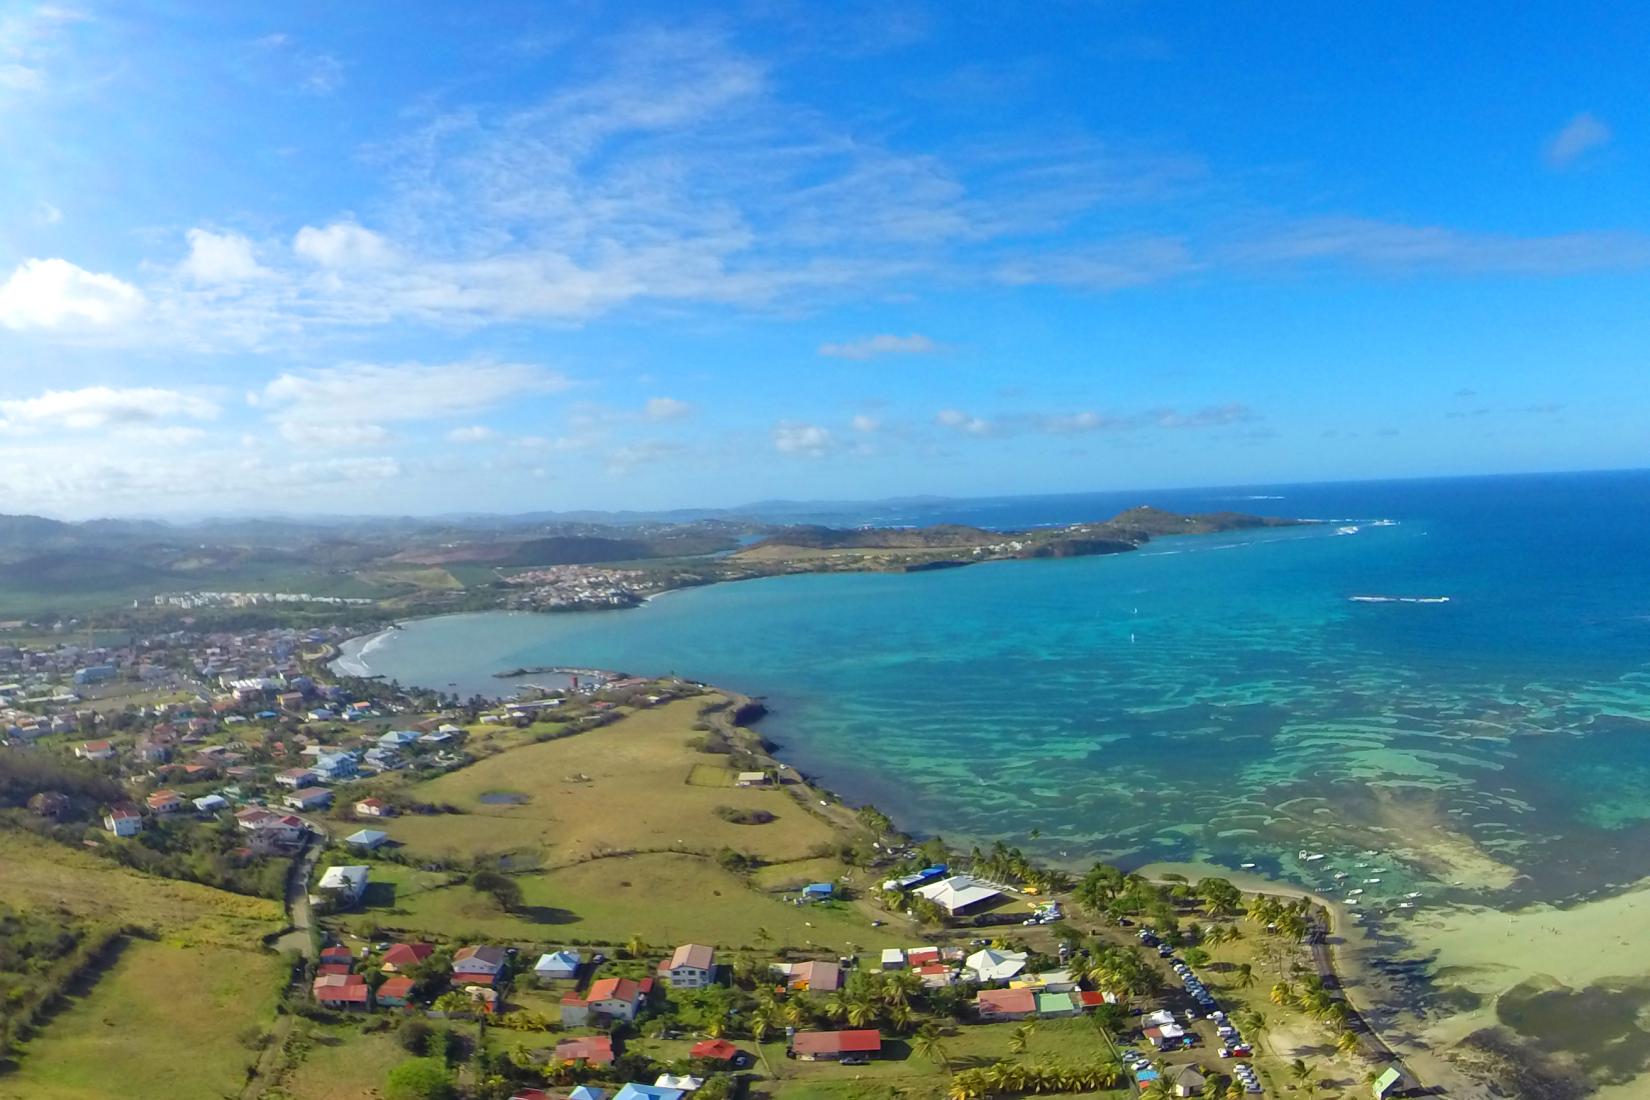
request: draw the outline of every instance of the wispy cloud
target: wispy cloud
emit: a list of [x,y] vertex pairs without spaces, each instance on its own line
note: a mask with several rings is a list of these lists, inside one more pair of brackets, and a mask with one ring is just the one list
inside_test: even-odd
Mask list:
[[1184,411],[1173,408],[1156,408],[1133,413],[1103,413],[1089,410],[1061,413],[1009,412],[991,416],[977,415],[958,408],[941,409],[934,417],[935,425],[961,434],[979,437],[1005,437],[1027,435],[1073,435],[1108,432],[1131,432],[1154,429],[1167,430],[1217,428],[1259,421],[1262,416],[1246,405],[1236,401]]
[[72,390],[54,390],[29,398],[0,400],[0,431],[26,431],[38,429],[96,430],[131,425],[150,425],[169,420],[213,420],[221,410],[216,402],[201,396],[169,389],[146,387],[120,389],[103,385]]
[[1544,151],[1547,162],[1551,167],[1558,169],[1567,168],[1590,151],[1604,147],[1613,139],[1611,128],[1591,113],[1584,111],[1571,118],[1548,142]]
[[782,454],[795,455],[812,458],[824,457],[832,448],[834,442],[832,432],[824,426],[792,421],[783,421],[775,425],[772,436],[775,449]]
[[882,334],[851,341],[822,344],[818,350],[821,356],[860,360],[864,360],[886,355],[913,355],[928,354],[937,350],[938,346],[929,337],[914,333],[905,336]]

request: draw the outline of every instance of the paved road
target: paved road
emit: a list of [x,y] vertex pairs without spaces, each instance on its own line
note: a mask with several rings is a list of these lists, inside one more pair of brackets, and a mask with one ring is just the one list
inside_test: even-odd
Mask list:
[[294,931],[282,939],[283,946],[297,946],[307,959],[314,959],[314,943],[310,933],[313,922],[313,914],[307,887],[315,865],[325,845],[325,835],[318,832],[307,832],[304,849],[293,862],[288,874],[285,903],[290,923]]

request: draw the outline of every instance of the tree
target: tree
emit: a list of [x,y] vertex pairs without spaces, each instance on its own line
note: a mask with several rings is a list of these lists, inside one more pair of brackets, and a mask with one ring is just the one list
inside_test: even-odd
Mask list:
[[389,1100],[453,1100],[456,1094],[452,1078],[444,1064],[430,1057],[403,1061],[389,1072],[386,1082],[385,1097]]
[[491,895],[500,907],[507,912],[513,912],[521,908],[524,899],[520,885],[513,879],[497,871],[485,870],[472,875],[470,879],[470,886],[479,893]]
[[426,1020],[418,1017],[408,1017],[397,1027],[397,1040],[404,1049],[412,1053],[425,1053],[428,1049],[430,1036],[434,1030]]
[[1241,989],[1250,988],[1256,983],[1252,963],[1242,963],[1237,965],[1234,983],[1235,987]]
[[633,958],[640,958],[647,953],[648,945],[640,934],[633,934],[626,943],[626,951]]
[[1349,1055],[1358,1051],[1361,1045],[1357,1034],[1347,1028],[1337,1034],[1335,1041],[1335,1046],[1338,1052]]
[[1017,1055],[1024,1054],[1035,1029],[1035,1024],[1028,1021],[1015,1029],[1011,1036],[1008,1047],[1010,1053]]
[[1185,949],[1182,953],[1183,960],[1188,966],[1197,967],[1206,965],[1210,958],[1209,953],[1201,947],[1195,946]]
[[951,1067],[949,1055],[938,1029],[930,1024],[920,1029],[911,1039],[911,1048],[914,1053],[941,1067],[949,1074]]

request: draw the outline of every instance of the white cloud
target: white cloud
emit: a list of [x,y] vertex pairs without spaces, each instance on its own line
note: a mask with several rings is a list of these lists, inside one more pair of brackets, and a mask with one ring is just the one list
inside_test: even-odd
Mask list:
[[942,409],[935,417],[936,424],[967,435],[997,437],[1028,435],[1074,435],[1101,432],[1132,432],[1147,429],[1183,429],[1216,428],[1257,421],[1262,417],[1247,405],[1238,401],[1183,412],[1173,408],[1157,408],[1129,414],[1109,414],[1087,410],[1059,413],[1012,412],[988,418],[974,415],[957,408]]
[[62,211],[52,203],[42,200],[36,204],[36,217],[39,222],[46,225],[56,225],[62,221]]
[[1177,239],[1150,238],[1107,242],[1081,248],[1019,257],[1001,264],[995,272],[995,279],[1008,285],[1051,284],[1098,291],[1112,291],[1164,281],[1196,271],[1202,266],[1185,243]]
[[279,418],[355,422],[419,420],[460,415],[486,410],[512,397],[559,392],[570,384],[564,377],[536,366],[482,361],[441,364],[406,363],[393,365],[357,364],[305,372],[283,373],[248,400]]
[[271,273],[257,262],[251,240],[236,233],[217,233],[194,227],[187,234],[190,250],[180,265],[180,272],[193,281],[202,284],[234,284],[264,277]]
[[1227,244],[1219,250],[1218,258],[1228,266],[1267,265],[1303,266],[1318,262],[1343,262],[1394,274],[1435,271],[1457,274],[1491,274],[1558,276],[1592,271],[1637,269],[1650,265],[1650,237],[1630,232],[1586,232],[1535,237],[1468,233],[1437,226],[1418,226],[1344,217],[1308,219],[1276,227]]
[[989,421],[956,408],[947,408],[939,411],[934,418],[937,424],[971,434],[987,434],[992,427]]
[[644,414],[647,419],[653,421],[664,421],[682,419],[692,414],[694,408],[690,403],[666,396],[650,398],[646,403]]
[[394,250],[381,235],[351,222],[335,222],[322,228],[303,226],[293,239],[293,251],[302,258],[326,268],[351,268],[376,267],[394,259]]
[[889,354],[927,354],[937,350],[937,346],[929,337],[915,333],[905,336],[881,334],[854,341],[822,344],[818,351],[822,356],[861,360]]
[[447,433],[446,438],[449,442],[464,444],[469,444],[487,442],[497,437],[493,429],[483,425],[472,425],[452,429]]
[[1591,113],[1583,111],[1572,118],[1548,141],[1545,151],[1546,158],[1550,166],[1560,169],[1567,167],[1588,152],[1606,145],[1612,140],[1613,135],[1610,127]]
[[57,329],[86,325],[102,327],[117,325],[135,318],[145,307],[144,295],[134,286],[108,274],[92,273],[60,258],[24,260],[0,288],[0,325],[13,329]]
[[773,430],[774,447],[781,453],[802,455],[809,457],[821,457],[831,448],[832,434],[827,428],[810,424],[782,421]]
[[322,449],[347,449],[381,445],[394,439],[388,430],[379,425],[365,422],[342,422],[312,421],[300,418],[278,420],[276,427],[283,439],[300,446]]
[[851,426],[856,432],[865,433],[872,433],[878,431],[881,425],[877,418],[864,414],[858,414],[851,419]]
[[146,425],[170,419],[212,420],[219,414],[219,405],[202,397],[173,390],[154,388],[117,389],[102,385],[75,390],[55,390],[27,399],[0,400],[0,425],[9,430],[52,429],[92,430],[131,425]]

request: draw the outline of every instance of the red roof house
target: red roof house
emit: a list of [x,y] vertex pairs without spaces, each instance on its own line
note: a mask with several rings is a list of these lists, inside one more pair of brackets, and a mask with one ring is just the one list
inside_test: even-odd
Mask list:
[[1035,992],[1027,988],[989,989],[980,991],[976,996],[975,1007],[980,1018],[996,1020],[1024,1018],[1036,1014]]
[[417,965],[430,957],[434,952],[433,944],[418,942],[393,945],[385,952],[381,969],[387,973],[394,973],[409,967]]
[[694,1059],[702,1059],[727,1062],[732,1060],[739,1052],[737,1047],[730,1041],[718,1038],[701,1041],[690,1049],[690,1057]]
[[606,1035],[569,1038],[557,1043],[553,1054],[557,1061],[568,1063],[582,1062],[594,1065],[611,1065],[615,1058],[611,1037]]
[[860,1030],[830,1031],[806,1031],[796,1033],[791,1042],[791,1049],[798,1058],[804,1060],[838,1060],[847,1055],[876,1055],[881,1053],[882,1039],[879,1031],[870,1029]]

